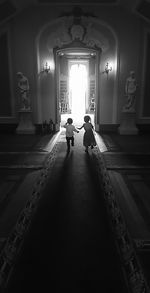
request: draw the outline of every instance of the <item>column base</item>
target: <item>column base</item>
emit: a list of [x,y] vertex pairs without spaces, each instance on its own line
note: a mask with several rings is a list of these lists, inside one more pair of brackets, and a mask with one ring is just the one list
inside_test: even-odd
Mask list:
[[135,112],[131,112],[123,111],[122,114],[122,120],[120,125],[118,129],[119,134],[124,135],[137,135],[138,133],[138,127],[137,129],[135,121],[136,115],[136,113]]
[[20,110],[19,113],[19,123],[17,128],[16,131],[17,134],[35,134],[35,126],[33,125],[32,118],[32,111],[28,110]]

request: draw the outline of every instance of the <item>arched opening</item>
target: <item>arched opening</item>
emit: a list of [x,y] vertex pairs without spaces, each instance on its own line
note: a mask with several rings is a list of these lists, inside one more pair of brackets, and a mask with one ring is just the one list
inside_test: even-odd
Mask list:
[[[118,97],[116,93],[117,91],[117,42],[115,34],[108,25],[92,17],[84,16],[82,19],[81,14],[76,23],[76,18],[73,13],[72,17],[65,16],[55,20],[55,21],[45,25],[40,32],[37,38],[37,50],[38,62],[38,73],[46,62],[50,64],[51,70],[49,74],[45,75],[41,75],[37,81],[38,90],[37,99],[38,121],[49,120],[51,117],[54,123],[56,131],[59,131],[62,122],[62,117],[72,115],[70,107],[62,104],[64,99],[70,103],[69,74],[69,63],[87,61],[87,88],[85,96],[85,112],[93,116],[96,131],[99,131],[101,125],[111,123],[115,123],[117,118],[117,108],[116,106]],[[116,65],[113,65],[113,69],[108,80],[105,74],[100,74],[104,71],[105,66],[108,61]]]
[[68,48],[66,49],[62,49],[56,52],[57,58],[56,66],[57,78],[57,96],[59,101],[58,103],[59,107],[60,125],[62,126],[65,122],[68,117],[71,117],[76,124],[80,124],[83,122],[83,118],[85,114],[90,115],[93,124],[95,120],[96,100],[97,93],[96,80],[96,69],[97,65],[96,60],[96,56],[97,52],[95,50],[84,48]]

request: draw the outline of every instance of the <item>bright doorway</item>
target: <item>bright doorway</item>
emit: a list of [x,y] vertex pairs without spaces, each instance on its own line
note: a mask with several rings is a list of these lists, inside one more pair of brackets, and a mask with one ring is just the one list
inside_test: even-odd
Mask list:
[[83,122],[83,118],[86,113],[86,110],[88,102],[88,90],[89,92],[88,85],[88,77],[89,73],[88,72],[89,68],[89,64],[88,60],[68,60],[68,107],[70,111],[70,113],[66,114],[66,113],[61,115],[61,124],[63,125],[65,119],[70,117],[73,118],[74,123],[79,125]]
[[57,73],[58,81],[57,93],[59,98],[58,102],[59,108],[59,112],[60,126],[64,125],[67,119],[67,118],[71,117],[76,125],[80,125],[83,123],[85,115],[91,115],[91,120],[95,125],[96,87],[96,53],[91,52],[91,50],[87,51],[82,50],[64,49],[57,53],[58,58],[57,59],[58,69]]
[[83,117],[84,116],[86,111],[86,107],[87,91],[88,91],[87,84],[88,84],[87,80],[88,76],[87,67],[87,62],[86,64],[82,62],[70,62],[69,67],[70,67],[69,74],[69,99],[71,111],[72,116],[73,116],[76,121],[82,121]]

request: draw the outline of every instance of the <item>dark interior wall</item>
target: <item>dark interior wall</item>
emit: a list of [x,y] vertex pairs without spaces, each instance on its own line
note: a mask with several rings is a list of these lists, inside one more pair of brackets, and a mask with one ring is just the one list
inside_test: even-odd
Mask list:
[[16,116],[18,115],[19,105],[19,96],[18,87],[17,72],[20,71],[28,78],[30,88],[29,92],[31,103],[31,107],[35,109],[35,112],[33,112],[34,120],[36,119],[36,104],[37,90],[37,86],[36,81],[38,77],[37,70],[37,55],[35,47],[35,31],[33,26],[29,25],[27,18],[27,13],[25,18],[24,14],[18,16],[12,20],[9,30],[10,32],[10,47],[12,60],[11,64],[12,66],[11,70],[12,74],[12,79],[14,96],[16,100],[15,105]]
[[1,68],[0,73],[0,116],[3,117],[10,116],[12,115],[11,102],[11,94],[10,83],[9,64],[9,54],[8,49],[9,51],[8,43],[8,39],[7,32],[2,32],[4,33],[0,34],[0,64]]
[[127,14],[129,13],[125,10],[120,12],[120,19],[118,24],[118,28],[115,28],[117,33],[118,39],[118,54],[119,58],[118,75],[118,122],[120,122],[122,114],[122,109],[126,102],[125,90],[125,86],[126,80],[129,75],[130,71],[133,70],[135,71],[135,75],[139,86],[139,90],[136,93],[136,99],[137,103],[140,102],[141,96],[141,82],[142,74],[140,64],[140,62],[141,58],[143,63],[143,57],[141,54],[141,25],[140,20],[131,14]]
[[144,88],[143,106],[143,111],[142,115],[145,117],[150,117],[150,80],[149,82],[150,76],[150,34],[149,32],[147,36],[146,53],[145,75]]
[[[98,80],[99,87],[98,92],[98,97],[99,111],[97,114],[99,117],[100,124],[109,124],[116,123],[117,115],[117,107],[116,92],[117,82],[118,60],[117,49],[118,51],[118,41],[117,36],[115,32],[108,24],[108,23],[101,21],[102,25],[100,28],[104,36],[107,38],[108,42],[108,48],[105,50],[102,49],[101,53],[100,51],[100,64]],[[111,65],[113,69],[109,74],[103,73],[105,69],[107,63],[108,61]]]

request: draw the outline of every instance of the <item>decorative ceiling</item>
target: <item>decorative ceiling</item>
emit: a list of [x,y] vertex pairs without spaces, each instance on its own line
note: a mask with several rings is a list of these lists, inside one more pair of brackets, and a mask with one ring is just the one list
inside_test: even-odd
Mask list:
[[101,6],[103,5],[107,5],[108,7],[114,5],[119,5],[127,9],[132,11],[132,13],[136,13],[139,17],[143,17],[145,20],[150,21],[150,0],[98,0],[49,0],[0,0],[0,24],[5,22],[16,15],[17,14],[22,10],[26,8],[31,6],[46,5],[64,5],[68,4],[75,5],[87,5],[91,4],[92,6],[95,5]]

